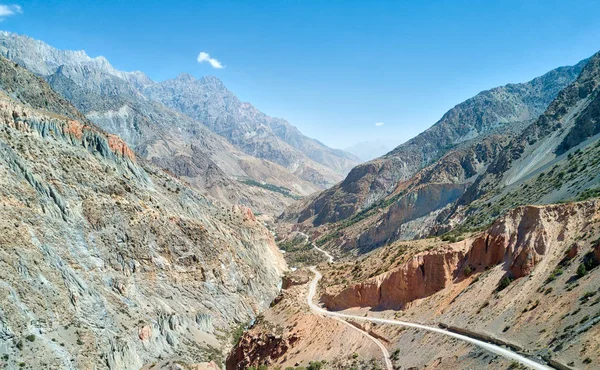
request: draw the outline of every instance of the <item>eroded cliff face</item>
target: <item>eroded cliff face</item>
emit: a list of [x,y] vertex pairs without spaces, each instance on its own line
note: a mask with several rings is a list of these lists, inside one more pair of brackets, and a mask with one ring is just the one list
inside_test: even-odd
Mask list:
[[510,279],[517,279],[529,275],[549,255],[564,247],[564,242],[567,235],[572,238],[586,225],[598,218],[599,207],[596,201],[569,205],[535,206],[528,206],[516,208],[497,221],[485,231],[460,242],[444,245],[416,253],[405,261],[385,272],[362,282],[345,287],[339,285],[326,288],[322,296],[322,302],[330,309],[339,310],[355,307],[374,307],[380,309],[402,309],[409,303],[432,295],[472,274],[500,265]]
[[[177,179],[137,158],[120,138],[103,132],[80,115],[62,116],[63,112],[77,112],[40,80],[29,75],[30,91],[44,91],[43,95],[0,94],[0,293],[2,304],[0,311],[0,351],[9,367],[22,363],[32,368],[99,369],[139,369],[144,365],[167,359],[191,364],[221,359],[222,342],[216,338],[236,326],[252,319],[277,295],[285,263],[270,233],[254,216],[251,210],[244,206],[227,207],[211,202]],[[26,70],[13,66],[4,70],[27,76]],[[69,108],[58,113],[49,110],[57,107]]]

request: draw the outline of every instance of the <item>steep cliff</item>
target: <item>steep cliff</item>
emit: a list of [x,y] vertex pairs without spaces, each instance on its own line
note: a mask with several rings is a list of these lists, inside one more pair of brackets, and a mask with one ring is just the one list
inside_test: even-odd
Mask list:
[[285,264],[270,234],[245,206],[226,207],[215,204],[182,182],[136,156],[120,138],[97,128],[39,78],[4,58],[0,58],[0,206],[0,293],[3,303],[0,312],[0,352],[10,368],[22,363],[31,368],[100,369],[134,369],[166,359],[192,363],[221,359],[220,351],[223,344],[218,337],[233,327],[250,320],[275,297]]
[[[511,279],[517,279],[531,274],[539,263],[549,255],[557,254],[555,249],[566,248],[565,240],[567,233],[572,240],[583,229],[589,226],[590,220],[596,219],[599,211],[597,202],[568,205],[544,206],[527,206],[516,208],[498,220],[484,232],[452,244],[444,244],[440,239],[419,241],[421,248],[408,242],[402,242],[399,247],[391,247],[356,265],[371,267],[363,269],[377,270],[386,272],[336,292],[339,286],[326,292],[323,296],[323,301],[329,308],[338,310],[350,307],[368,307],[402,309],[410,302],[432,295],[457,281],[465,278],[464,269],[468,266],[468,275],[484,271],[499,265]],[[385,253],[387,259],[394,249],[398,249],[398,256],[392,264],[386,265],[382,262],[375,262]],[[361,275],[355,273],[354,280]],[[370,266],[373,262],[378,267]]]

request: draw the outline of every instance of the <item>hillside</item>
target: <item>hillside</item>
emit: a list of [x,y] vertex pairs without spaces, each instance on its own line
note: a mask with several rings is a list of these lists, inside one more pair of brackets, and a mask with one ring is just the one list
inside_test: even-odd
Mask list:
[[[508,211],[482,232],[465,235],[462,241],[450,243],[438,238],[396,242],[360,257],[329,264],[322,263],[317,267],[324,274],[318,297],[324,308],[359,317],[386,318],[444,328],[492,343],[500,344],[536,361],[560,369],[596,369],[600,363],[600,201],[594,200],[569,204],[519,207]],[[381,367],[381,352],[365,336],[356,338],[351,331],[334,319],[325,320],[307,310],[305,303],[307,284],[313,274],[304,270],[299,270],[286,280],[291,282],[258,323],[243,338],[228,360],[228,369],[241,369],[243,364],[278,366],[278,365],[320,363],[323,369],[366,368]],[[349,320],[351,324],[376,338],[386,347],[395,368],[458,369],[512,369],[524,367],[469,344],[411,328]],[[348,335],[348,341],[337,341],[343,335]]]
[[190,364],[221,360],[221,352],[229,346],[229,333],[238,325],[254,318],[276,295],[285,263],[273,240],[271,233],[258,222],[250,209],[241,206],[225,207],[217,205],[180,180],[138,157],[121,139],[98,128],[49,87],[46,81],[0,56],[0,204],[3,216],[0,220],[0,287],[2,306],[0,329],[2,361],[8,368],[133,369],[167,360]]
[[300,205],[295,205],[286,212],[285,219],[301,222],[310,221],[314,227],[347,219],[377,204],[396,191],[402,182],[410,181],[418,171],[435,162],[454,149],[461,150],[463,146],[498,132],[504,133],[517,131],[525,127],[542,114],[561,90],[575,80],[587,62],[583,61],[574,66],[558,68],[526,83],[508,85],[485,91],[451,109],[432,127],[382,157],[360,165],[352,169],[344,181],[325,191],[308,199]]

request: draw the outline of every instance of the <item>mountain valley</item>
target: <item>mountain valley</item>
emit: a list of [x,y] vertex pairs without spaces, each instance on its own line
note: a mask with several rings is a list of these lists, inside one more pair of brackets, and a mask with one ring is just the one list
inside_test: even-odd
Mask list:
[[[23,35],[1,31],[0,40],[0,369],[232,370],[427,369],[597,369],[600,362],[600,52],[572,66],[560,67],[530,81],[486,90],[452,108],[427,130],[383,155],[363,163],[357,155],[328,147],[283,119],[268,116],[230,91],[218,77],[183,74],[157,83],[142,72],[117,71],[104,57],[91,57],[82,51],[61,50]],[[367,145],[352,152],[373,153]]]

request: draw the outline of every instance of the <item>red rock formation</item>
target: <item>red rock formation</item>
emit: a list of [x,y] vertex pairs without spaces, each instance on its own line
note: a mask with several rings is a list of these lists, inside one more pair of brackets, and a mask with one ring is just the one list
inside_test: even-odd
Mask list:
[[[352,285],[340,291],[334,287],[326,289],[320,300],[330,309],[338,310],[354,307],[371,307],[401,309],[409,302],[432,295],[465,276],[461,273],[467,264],[476,271],[481,271],[489,267],[504,264],[504,268],[514,279],[529,275],[540,261],[565,239],[566,234],[574,235],[585,225],[598,217],[599,205],[597,201],[559,205],[519,207],[509,212],[485,231],[469,239],[430,251],[418,253],[409,261],[389,271],[360,283]],[[594,248],[595,255],[600,261],[600,242]]]
[[[263,364],[270,364],[285,355],[288,351],[299,338],[294,334],[288,337],[284,337],[280,335],[276,335],[269,333],[259,333],[257,334],[245,333],[238,344],[228,357],[226,363],[226,370],[232,370],[245,369],[250,366],[255,366]],[[261,363],[258,362],[260,358]]]
[[0,122],[11,127],[24,132],[32,132],[39,131],[45,134],[52,133],[55,138],[60,137],[85,146],[86,135],[95,136],[106,142],[111,151],[119,157],[135,161],[135,154],[122,139],[115,135],[108,134],[95,127],[83,123],[79,121],[70,119],[56,115],[48,115],[28,108],[6,99],[0,99],[0,108],[2,115],[0,118]]
[[401,309],[407,303],[413,300],[426,297],[442,289],[453,280],[455,271],[459,268],[465,255],[464,248],[460,249],[448,246],[437,250],[418,254],[398,268],[368,280],[362,283],[354,285],[336,294],[326,291],[321,299],[328,308],[336,310],[352,307],[375,307]]
[[135,156],[133,152],[121,138],[115,135],[108,134],[107,137],[109,146],[114,153],[121,156],[121,157],[125,157],[131,160],[135,160]]

